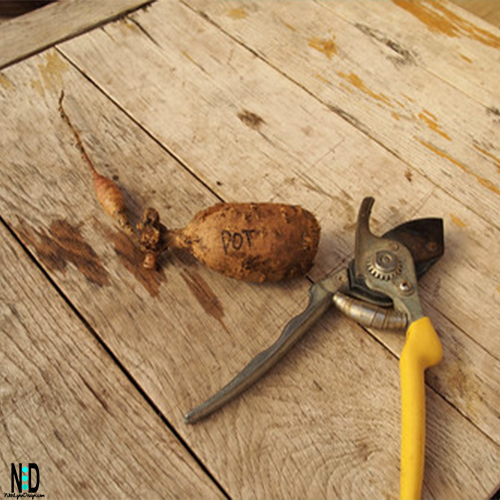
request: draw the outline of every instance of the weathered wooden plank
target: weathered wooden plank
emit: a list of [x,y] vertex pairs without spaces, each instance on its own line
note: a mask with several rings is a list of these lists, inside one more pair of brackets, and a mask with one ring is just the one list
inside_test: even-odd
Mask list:
[[[328,106],[459,200],[498,227],[498,221],[494,215],[500,192],[497,173],[500,162],[500,152],[495,139],[498,134],[498,113],[500,101],[497,95],[491,95],[488,105],[481,104],[412,62],[413,56],[409,47],[391,47],[377,41],[373,34],[360,29],[319,4],[303,2],[290,9],[287,3],[206,2],[202,0],[192,0],[187,3],[290,78],[305,88]],[[150,23],[147,29],[154,33],[152,18],[146,16]],[[345,9],[358,2],[344,2]],[[359,24],[364,23],[364,17],[359,15]],[[235,18],[232,11],[243,12]],[[491,64],[498,60],[497,50]],[[157,25],[158,38],[162,29]]]
[[500,28],[500,6],[496,0],[450,0],[456,5],[467,10],[476,16],[480,17],[489,23],[494,25],[498,28]]
[[11,492],[10,463],[36,463],[39,469],[39,493],[51,498],[125,498],[146,496],[152,498],[224,498],[224,496],[147,403],[100,345],[4,227],[0,223],[0,317],[1,345],[0,356],[2,389],[1,393],[0,422],[3,429],[0,440],[0,458],[4,466],[0,479],[0,491]]
[[[0,187],[0,213],[9,221],[62,289],[228,491],[234,497],[396,497],[399,461],[397,360],[355,324],[332,313],[273,374],[237,402],[199,427],[185,428],[181,413],[227,381],[248,359],[275,338],[288,318],[303,307],[308,283],[300,280],[287,285],[254,286],[225,279],[190,261],[169,257],[164,272],[152,276],[138,270],[138,256],[126,238],[113,228],[94,202],[88,174],[56,109],[61,88],[86,112],[76,112],[68,98],[68,109],[75,117],[90,155],[103,173],[118,175],[135,219],[145,204],[155,203],[169,226],[183,225],[195,211],[216,199],[142,130],[133,124],[52,50],[42,56],[8,69],[4,75],[11,87],[1,89],[10,98],[2,101],[6,143],[13,145],[0,160],[6,183]],[[327,227],[319,267],[341,262],[351,250],[355,212],[366,185],[356,183],[359,172],[345,168],[372,159],[373,193],[381,198],[388,181],[373,175],[387,163],[393,166],[386,179],[394,178],[400,162],[376,145],[368,145],[360,154],[360,135],[327,109],[258,61],[252,66],[235,47],[234,73],[229,72],[231,92],[217,80],[198,89],[202,69],[193,80],[194,63],[181,64],[175,51],[161,50],[130,23],[121,22],[81,38],[73,50],[107,65],[108,73],[81,64],[87,75],[111,91],[120,57],[132,55],[132,44],[138,52],[128,62],[141,78],[130,80],[129,94],[111,95],[119,102],[135,102],[133,116],[148,117],[147,130],[164,142],[204,180],[227,199],[237,195],[260,200],[272,198],[300,202],[320,213]],[[424,494],[431,497],[487,495],[497,481],[495,466],[500,447],[430,390],[429,397],[429,480]],[[398,177],[406,183],[399,193],[389,193],[376,216],[375,228],[386,228],[416,213],[436,188],[405,165]],[[301,164],[307,153],[299,153],[309,140],[317,147],[316,166],[310,178]],[[297,132],[320,116],[336,134],[310,132],[311,139]],[[251,114],[235,116],[244,109],[253,110],[275,126],[259,131],[249,127]],[[194,16],[189,25],[198,37],[207,26]],[[237,162],[258,166],[259,172],[230,169]],[[48,80],[41,76],[48,60],[58,68]],[[222,42],[210,29],[202,33],[207,44]],[[416,198],[402,207],[398,199],[411,193]],[[241,145],[248,146],[246,161],[236,155]],[[336,161],[333,169],[327,154],[333,147]],[[63,243],[76,238],[79,251]],[[342,192],[352,184],[352,200]],[[123,85],[129,84],[127,71],[122,71]],[[224,134],[233,127],[232,144]],[[171,22],[182,24],[182,18],[171,17]],[[302,104],[290,110],[290,101]],[[324,191],[338,198],[332,201]]]
[[[384,49],[400,60],[421,66],[487,106],[494,105],[492,98],[498,102],[500,92],[496,83],[500,78],[500,73],[498,49],[500,48],[500,30],[450,3],[445,1],[424,1],[398,0],[383,3],[371,0],[364,2],[351,2],[349,6],[344,2],[323,2],[321,5],[352,23],[359,31],[369,36]],[[461,1],[457,3],[466,6],[468,1]]]
[[[52,50],[46,54],[10,68],[5,72],[10,82],[8,99],[1,99],[6,156],[2,160],[1,212],[47,270],[166,415],[182,428],[182,415],[202,393],[200,389],[219,382],[217,375],[227,376],[227,370],[240,365],[269,339],[269,332],[275,330],[297,307],[297,301],[306,293],[307,281],[300,281],[286,287],[276,285],[257,287],[220,277],[189,260],[167,256],[163,273],[153,274],[140,270],[140,256],[128,239],[116,229],[98,206],[92,192],[91,178],[74,145],[72,136],[58,114],[57,103],[61,88],[66,90],[68,113],[73,116],[96,167],[106,174],[118,176],[133,218],[137,220],[143,207],[154,203],[170,227],[184,225],[195,212],[217,200],[145,133],[132,123]],[[40,71],[48,60],[58,69],[49,80],[43,78]],[[243,327],[248,318],[262,318],[251,337]],[[217,438],[204,436],[212,445],[211,453],[216,454]],[[79,106],[82,112],[70,105],[77,95]],[[223,356],[227,356],[235,364],[226,367]],[[235,462],[232,467],[237,474],[239,465]]]
[[82,33],[85,31],[137,8],[151,2],[151,0],[115,0],[111,1],[91,0],[58,0],[58,1],[21,16],[2,23],[0,30],[0,69],[59,42]]
[[[440,390],[479,426],[493,436],[500,436],[498,418],[500,377],[496,371],[484,370],[483,356],[489,358],[488,366],[494,365],[500,345],[496,332],[500,326],[496,312],[500,299],[497,287],[500,282],[498,259],[500,238],[498,230],[443,192],[408,166],[376,145],[249,53],[229,42],[215,29],[186,10],[170,3],[155,5],[151,15],[139,16],[138,21],[164,51],[138,32],[132,38],[128,36],[126,22],[118,23],[75,43],[66,44],[64,50],[94,80],[178,156],[183,158],[197,175],[229,200],[257,199],[301,202],[319,216],[323,229],[323,238],[313,275],[316,279],[349,257],[353,250],[353,232],[358,202],[367,193],[375,194],[380,200],[375,209],[374,228],[383,231],[405,220],[417,217],[442,215],[446,219],[447,249],[433,276],[423,283],[422,298],[443,316],[436,321],[447,331],[450,320],[459,319],[458,331],[445,339],[452,353],[456,344],[469,345],[468,336],[481,347],[472,351],[479,361],[463,365],[465,379],[479,380],[488,397],[476,397],[472,391],[464,397],[455,383],[440,384]],[[258,130],[243,123],[237,116],[246,109],[263,120]],[[397,354],[401,345],[394,335],[387,335],[383,339]],[[133,92],[147,76],[149,83],[141,88],[140,105]],[[485,319],[481,329],[477,328],[478,310]],[[165,19],[176,19],[165,31]],[[459,359],[469,355],[468,351],[457,355]]]

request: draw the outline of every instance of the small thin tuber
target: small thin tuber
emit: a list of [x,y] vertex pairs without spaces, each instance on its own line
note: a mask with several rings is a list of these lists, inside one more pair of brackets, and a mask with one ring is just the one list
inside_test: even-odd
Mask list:
[[95,194],[104,211],[110,216],[115,219],[128,235],[135,239],[137,236],[133,226],[130,222],[126,214],[125,204],[123,196],[120,190],[114,181],[102,175],[97,171],[89,157],[84,147],[79,134],[73,125],[63,106],[64,92],[62,92],[59,101],[59,111],[61,116],[72,132],[75,138],[77,147],[80,152],[82,157],[89,167],[93,176]]
[[298,206],[268,203],[220,203],[199,212],[185,228],[169,230],[160,222],[158,214],[154,209],[148,209],[138,227],[142,249],[146,254],[144,266],[150,268],[155,267],[157,255],[168,249],[184,249],[208,267],[229,277],[252,282],[275,281],[289,279],[306,272],[311,268],[319,243],[320,227],[315,217],[308,211]]

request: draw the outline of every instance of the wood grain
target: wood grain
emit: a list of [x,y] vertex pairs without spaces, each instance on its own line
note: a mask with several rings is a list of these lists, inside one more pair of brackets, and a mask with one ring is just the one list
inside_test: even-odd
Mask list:
[[89,0],[58,0],[58,1],[23,15],[2,23],[0,27],[0,69],[51,46],[56,43],[82,33],[96,26],[115,18],[150,2],[152,0],[115,0],[111,1]]
[[[122,22],[106,28],[106,32],[94,32],[83,40],[66,44],[63,50],[87,73],[177,156],[184,159],[192,171],[228,200],[256,200],[299,201],[318,216],[322,226],[322,242],[311,277],[321,277],[352,255],[354,226],[358,201],[369,192],[380,199],[374,210],[374,228],[381,232],[410,218],[442,215],[446,222],[446,255],[422,285],[422,300],[438,312],[433,318],[444,333],[446,349],[462,357],[470,354],[458,353],[453,346],[469,344],[470,338],[479,348],[472,348],[479,362],[461,364],[452,355],[449,367],[460,366],[466,380],[482,379],[481,388],[488,393],[480,396],[474,391],[464,392],[456,383],[438,384],[444,395],[496,441],[500,443],[500,429],[498,419],[500,377],[495,369],[500,344],[496,332],[500,326],[496,313],[500,298],[495,288],[500,281],[499,265],[490,265],[500,250],[498,229],[440,189],[408,164],[371,141],[324,105],[315,100],[246,50],[235,45],[209,24],[181,6],[159,3],[148,13],[135,17],[157,44],[138,33],[132,42]],[[240,109],[250,110],[265,121],[258,132],[241,122],[237,115]],[[377,334],[396,354],[401,351],[402,337]],[[147,75],[150,83],[141,89],[141,103],[135,102],[133,90],[144,77],[134,75]],[[176,19],[176,23],[165,31],[163,23],[164,18]],[[477,311],[481,311],[484,323],[477,329]],[[448,336],[450,321],[459,327]],[[210,127],[211,120],[228,126]],[[134,61],[136,65],[132,70],[126,61]],[[173,75],[165,82],[165,74]],[[185,113],[186,101],[190,111]]]
[[500,6],[496,0],[452,0],[455,5],[467,10],[476,16],[480,17],[486,21],[494,25],[498,28],[500,28]]
[[[404,0],[381,3],[369,0],[365,2],[355,2],[347,8],[343,2],[323,2],[321,5],[350,23],[361,32],[368,36],[395,61],[419,66],[487,106],[491,105],[494,98],[499,99],[500,93],[494,82],[499,74],[496,64],[492,65],[492,61],[498,60],[498,47],[500,43],[500,30],[450,3],[446,1],[436,2],[413,2]],[[458,5],[468,5],[468,0],[459,0]]]
[[[302,2],[293,9],[280,2],[246,4],[237,2],[228,4],[192,0],[187,3],[256,54],[309,92],[331,109],[431,180],[454,197],[498,227],[494,211],[500,192],[497,174],[500,156],[495,140],[498,130],[498,110],[500,102],[498,91],[490,92],[486,103],[481,103],[458,90],[455,84],[451,85],[414,64],[411,46],[389,47],[377,40],[377,32],[359,28],[365,25],[364,13],[356,12],[358,2],[340,2],[346,10],[352,6],[358,23],[348,22],[332,12],[333,3],[320,4]],[[317,48],[320,42],[334,44],[339,55],[333,58]],[[490,57],[489,71],[498,57],[497,49],[487,46],[482,49],[484,58]],[[246,10],[242,19],[233,19],[229,12],[239,8]],[[262,31],[274,34],[269,40],[261,35]],[[415,32],[421,33],[422,24],[417,22]],[[410,15],[403,9],[399,9],[399,16]],[[383,10],[385,4],[378,3]]]
[[[91,326],[232,497],[292,498],[396,497],[399,471],[399,394],[397,357],[403,337],[376,332],[377,340],[341,315],[330,313],[268,377],[224,410],[197,427],[184,427],[182,413],[217,389],[278,335],[285,322],[304,307],[308,280],[298,280],[287,284],[256,286],[225,279],[181,255],[165,255],[161,273],[144,273],[137,250],[101,211],[92,195],[91,179],[56,108],[63,87],[68,97],[67,107],[98,170],[117,179],[135,221],[146,205],[156,205],[169,227],[184,226],[194,213],[219,199],[239,201],[294,201],[317,213],[324,230],[313,278],[345,262],[352,253],[356,211],[363,195],[376,195],[373,227],[378,233],[413,217],[442,215],[446,217],[447,253],[421,284],[424,307],[437,325],[445,346],[445,361],[428,375],[429,428],[425,496],[431,498],[486,497],[498,486],[499,386],[495,308],[500,298],[495,287],[499,281],[492,258],[498,247],[498,229],[476,206],[472,211],[440,187],[437,179],[422,175],[409,159],[398,158],[364,134],[355,117],[332,109],[187,7],[172,2],[158,3],[145,13],[106,26],[37,57],[9,68],[2,75],[0,108],[5,125],[0,194],[0,212]],[[312,44],[333,54],[331,45]],[[231,12],[235,22],[245,14]],[[479,329],[477,317],[487,318]],[[86,75],[80,74],[65,57]]]
[[51,498],[126,498],[146,496],[150,498],[225,498],[222,494],[138,392],[89,331],[71,310],[2,224],[0,228],[0,256],[1,276],[0,326],[2,333],[2,347],[0,357],[2,386],[0,418],[2,429],[0,455],[3,466],[0,488],[3,492],[11,492],[10,464],[34,462],[39,467],[40,481],[38,493]]

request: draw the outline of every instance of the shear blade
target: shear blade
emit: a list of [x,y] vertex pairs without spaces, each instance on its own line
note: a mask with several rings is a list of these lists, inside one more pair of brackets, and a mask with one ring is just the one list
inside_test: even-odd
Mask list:
[[414,262],[417,278],[420,279],[444,253],[444,239],[443,220],[439,218],[423,218],[409,221],[400,225],[384,234],[384,238],[388,238],[396,241],[407,247],[411,254]]

